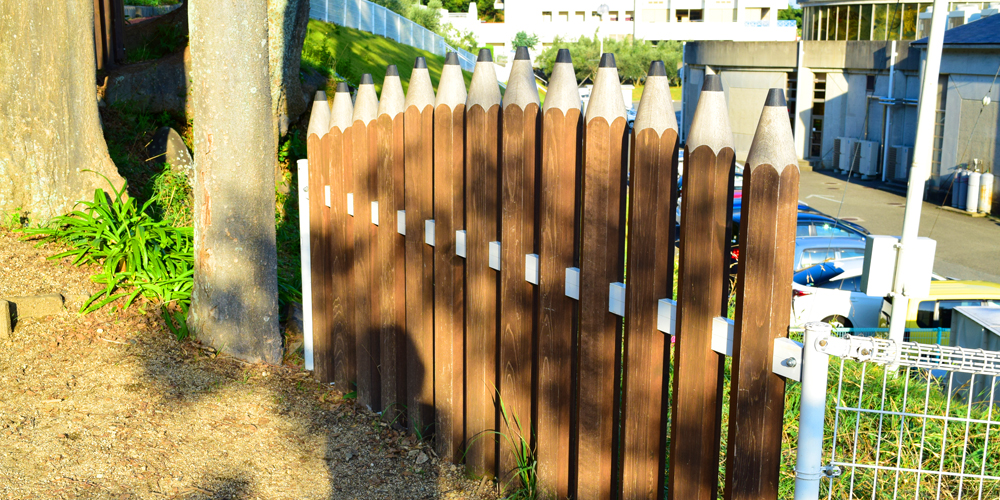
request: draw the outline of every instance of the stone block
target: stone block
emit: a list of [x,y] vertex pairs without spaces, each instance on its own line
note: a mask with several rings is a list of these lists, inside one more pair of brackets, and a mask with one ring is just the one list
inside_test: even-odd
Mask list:
[[18,320],[28,318],[35,318],[62,314],[65,310],[63,297],[59,294],[49,294],[45,295],[20,297],[8,297],[0,298],[4,302],[9,303],[10,315]]
[[12,320],[10,308],[10,303],[5,300],[0,299],[0,340],[12,340]]

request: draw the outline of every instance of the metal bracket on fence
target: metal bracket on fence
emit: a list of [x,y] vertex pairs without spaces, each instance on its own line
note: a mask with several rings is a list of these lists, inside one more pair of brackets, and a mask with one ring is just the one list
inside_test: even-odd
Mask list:
[[726,356],[732,356],[733,349],[735,324],[731,319],[720,317],[714,317],[712,325],[712,341],[711,343],[713,351]]
[[538,254],[526,254],[525,259],[525,280],[534,285],[538,285],[539,283],[540,272],[539,265],[539,258]]
[[501,242],[497,241],[489,242],[489,267],[497,271],[501,271]]
[[625,313],[625,284],[620,282],[610,283],[609,290],[609,312],[618,316],[623,317]]
[[779,338],[774,340],[774,345],[772,361],[772,372],[780,376],[800,382],[801,381],[802,367],[803,348],[802,344],[791,339],[785,338]]
[[676,301],[669,299],[660,299],[658,302],[657,329],[667,335],[675,335],[676,325]]
[[466,230],[457,230],[455,243],[456,255],[463,258],[466,258]]
[[425,244],[431,246],[435,246],[435,219],[426,219],[425,222]]
[[397,230],[398,234],[406,236],[406,217],[405,210],[397,210]]
[[378,201],[371,201],[371,216],[372,224],[378,226],[379,224],[378,205]]
[[821,471],[824,477],[831,479],[839,478],[842,472],[841,468],[836,465],[827,465],[821,467]]
[[575,300],[579,300],[580,282],[580,269],[576,267],[568,267],[565,272],[565,295]]
[[849,336],[845,338],[831,337],[817,339],[816,349],[829,355],[863,362],[870,361],[882,364],[888,364],[897,362],[900,351],[899,346],[896,342],[889,340],[864,337],[857,337]]
[[353,193],[347,193],[347,211],[348,215],[353,217],[354,215],[354,204]]

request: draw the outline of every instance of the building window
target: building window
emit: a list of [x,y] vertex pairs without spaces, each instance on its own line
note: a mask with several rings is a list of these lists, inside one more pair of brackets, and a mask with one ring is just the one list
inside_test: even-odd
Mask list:
[[676,13],[676,22],[699,22],[703,19],[702,15],[703,11],[700,9],[679,9],[675,11]]
[[823,154],[822,147],[822,141],[823,123],[825,108],[825,96],[826,74],[820,73],[814,74],[814,87],[809,149],[811,158],[822,159]]
[[632,11],[626,11],[625,14],[625,21],[634,21],[634,12]]
[[836,40],[848,40],[847,33],[848,35],[849,19],[849,8],[847,5],[837,6],[836,29]]
[[542,14],[543,22],[551,22],[552,20],[552,12],[550,11],[543,11]]
[[874,93],[876,84],[876,75],[866,75],[866,92],[870,94]]
[[619,11],[610,11],[609,14],[609,20],[612,21],[618,21],[619,19]]
[[663,22],[667,22],[668,18],[668,9],[643,9],[643,16],[646,22],[652,23]]
[[767,21],[769,20],[770,8],[761,8],[760,11],[760,21]]
[[585,11],[576,11],[575,14],[575,20],[582,22],[586,21],[586,16]]
[[795,126],[795,114],[797,91],[797,72],[788,72],[786,79],[786,100],[789,118],[792,129],[794,130]]
[[860,12],[859,5],[850,5],[848,8],[848,40],[859,40],[859,32]]
[[558,17],[559,21],[568,22],[569,20],[569,15],[568,11],[561,11],[558,13]]
[[872,18],[872,13],[873,5],[862,5],[860,14],[859,33],[859,40],[871,40],[873,27]]

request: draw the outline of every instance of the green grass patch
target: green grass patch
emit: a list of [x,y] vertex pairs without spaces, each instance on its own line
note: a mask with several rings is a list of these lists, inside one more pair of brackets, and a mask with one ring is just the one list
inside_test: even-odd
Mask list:
[[[671,86],[670,89],[671,99],[675,102],[681,102],[682,96],[682,88],[679,86]],[[642,92],[645,86],[641,84],[637,84],[634,88],[632,94],[632,100],[635,102],[639,102],[641,99]]]
[[126,4],[132,6],[157,6],[174,5],[180,3],[181,0],[126,0]]
[[[387,65],[393,64],[397,66],[404,90],[408,88],[409,80],[416,57],[421,56],[425,57],[433,86],[437,88],[444,62],[443,57],[366,32],[310,19],[303,47],[301,67],[311,69],[334,80],[334,71],[350,83],[357,85],[362,75],[366,73],[371,74],[378,92],[380,93]],[[467,87],[471,81],[471,73],[463,71]]]

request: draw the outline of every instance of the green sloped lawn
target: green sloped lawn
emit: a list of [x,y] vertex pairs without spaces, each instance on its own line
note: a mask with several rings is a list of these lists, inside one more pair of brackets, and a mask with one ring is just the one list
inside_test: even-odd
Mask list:
[[[407,89],[414,62],[417,56],[425,57],[432,82],[436,89],[444,62],[444,58],[405,44],[400,44],[392,40],[365,32],[316,20],[310,20],[303,48],[301,64],[303,68],[309,68],[332,78],[334,70],[352,84],[356,86],[364,73],[371,73],[377,90],[380,94],[386,67],[390,64],[395,64],[398,68],[404,89]],[[463,71],[467,87],[471,80],[471,73]]]

